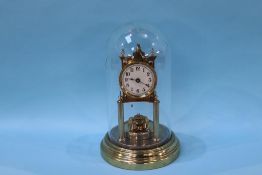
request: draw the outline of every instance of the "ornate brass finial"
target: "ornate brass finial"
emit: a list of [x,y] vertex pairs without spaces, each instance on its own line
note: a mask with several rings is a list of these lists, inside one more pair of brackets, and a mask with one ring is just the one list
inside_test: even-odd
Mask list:
[[140,45],[141,44],[137,44],[135,51],[134,51],[132,56],[128,55],[125,55],[125,52],[123,48],[120,53],[120,54],[119,58],[120,57],[122,63],[122,67],[123,67],[131,62],[143,62],[147,63],[153,67],[154,67],[154,62],[156,58],[156,56],[155,52],[153,48],[152,49],[150,53],[151,54],[146,55],[145,52],[144,53]]
[[142,50],[140,44],[137,44],[137,46],[135,52],[133,52],[133,60],[136,61],[144,61],[144,58],[145,54]]
[[151,51],[150,56],[156,56],[154,48],[152,48]]
[[124,58],[125,56],[125,50],[123,49],[121,49],[120,56],[120,58]]

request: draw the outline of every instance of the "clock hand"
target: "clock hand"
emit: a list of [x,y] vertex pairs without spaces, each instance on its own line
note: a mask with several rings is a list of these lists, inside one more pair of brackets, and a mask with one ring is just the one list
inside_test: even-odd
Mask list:
[[146,84],[143,82],[138,78],[134,79],[135,78],[129,78],[130,80],[135,81],[138,83],[140,83],[148,87],[149,87],[149,84]]
[[140,83],[148,87],[149,87],[149,84],[146,84],[141,81],[140,82]]

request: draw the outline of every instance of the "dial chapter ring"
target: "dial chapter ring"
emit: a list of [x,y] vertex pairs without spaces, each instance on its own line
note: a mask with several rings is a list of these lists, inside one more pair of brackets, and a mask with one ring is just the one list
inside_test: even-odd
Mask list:
[[[119,75],[119,83],[121,91],[126,95],[131,97],[134,98],[144,98],[149,96],[154,93],[157,83],[157,77],[156,72],[153,67],[148,64],[149,63],[141,62],[133,62],[123,67]],[[144,67],[149,70],[152,74],[153,78],[153,82],[152,85],[149,90],[144,93],[141,95],[137,95],[130,93],[128,89],[125,87],[124,82],[124,74],[126,71],[128,69],[134,66],[136,66],[135,65]]]

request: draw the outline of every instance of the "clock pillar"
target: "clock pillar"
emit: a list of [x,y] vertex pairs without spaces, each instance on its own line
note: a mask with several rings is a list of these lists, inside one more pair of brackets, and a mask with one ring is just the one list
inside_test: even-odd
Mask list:
[[153,103],[153,126],[154,140],[157,141],[159,140],[159,101],[156,97]]
[[123,141],[124,139],[124,132],[125,134],[124,127],[124,107],[123,102],[121,98],[121,96],[117,102],[118,104],[118,127],[119,137],[119,141]]
[[[119,137],[119,141],[124,141],[125,139],[124,119],[124,104],[121,97],[120,97],[118,101],[117,100],[118,106],[118,127]],[[154,141],[159,141],[159,105],[160,101],[156,98],[155,99],[153,102],[153,131]]]

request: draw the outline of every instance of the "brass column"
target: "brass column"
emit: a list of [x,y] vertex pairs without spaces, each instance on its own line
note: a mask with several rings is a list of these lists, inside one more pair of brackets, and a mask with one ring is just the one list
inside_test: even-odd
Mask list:
[[120,99],[117,101],[118,105],[118,121],[119,137],[119,141],[125,140],[124,139],[124,107],[123,103],[121,99]]
[[154,138],[157,142],[159,138],[159,100],[157,99],[155,99],[153,103],[153,128]]

